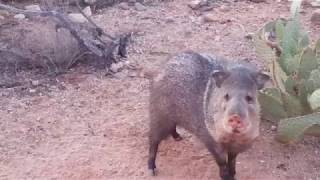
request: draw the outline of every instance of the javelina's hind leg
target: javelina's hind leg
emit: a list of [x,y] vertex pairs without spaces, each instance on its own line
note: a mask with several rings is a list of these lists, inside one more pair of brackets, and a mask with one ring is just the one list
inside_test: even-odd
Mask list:
[[165,138],[170,135],[172,127],[168,124],[165,125],[167,126],[162,126],[157,123],[153,123],[155,124],[152,124],[149,134],[149,151],[148,168],[150,172],[151,175],[154,176],[156,175],[156,159],[157,155],[158,147],[161,141]]
[[175,140],[176,141],[181,141],[182,139],[182,138],[178,132],[177,133],[176,127],[175,127],[172,132],[171,134],[172,136]]
[[149,151],[148,168],[148,169],[150,173],[150,175],[155,176],[156,174],[156,165],[155,163],[158,149],[159,143],[160,145],[161,140],[152,140],[150,143]]

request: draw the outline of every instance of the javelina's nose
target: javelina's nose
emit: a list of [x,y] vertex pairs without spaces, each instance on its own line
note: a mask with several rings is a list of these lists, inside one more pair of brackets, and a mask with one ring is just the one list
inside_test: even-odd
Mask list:
[[229,118],[228,122],[229,126],[233,129],[238,129],[243,127],[243,123],[239,115],[233,115]]

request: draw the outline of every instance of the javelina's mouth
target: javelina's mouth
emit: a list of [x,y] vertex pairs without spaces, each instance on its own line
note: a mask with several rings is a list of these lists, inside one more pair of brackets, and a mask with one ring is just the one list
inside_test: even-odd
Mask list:
[[240,134],[240,131],[237,129],[233,129],[233,131],[232,132],[236,134]]

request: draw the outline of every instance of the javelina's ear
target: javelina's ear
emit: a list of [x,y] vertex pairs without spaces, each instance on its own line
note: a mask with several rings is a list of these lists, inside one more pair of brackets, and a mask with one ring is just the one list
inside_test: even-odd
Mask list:
[[217,70],[212,73],[212,77],[214,78],[216,85],[216,86],[220,88],[223,82],[229,75],[229,73],[223,70]]
[[264,88],[265,84],[270,80],[270,76],[264,73],[260,72],[259,72],[255,74],[254,77],[256,81],[258,89],[259,90],[263,88]]

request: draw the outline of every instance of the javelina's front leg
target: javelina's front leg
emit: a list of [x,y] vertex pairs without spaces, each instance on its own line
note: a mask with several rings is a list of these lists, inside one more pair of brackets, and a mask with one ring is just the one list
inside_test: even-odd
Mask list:
[[219,171],[221,179],[224,180],[234,180],[233,176],[230,174],[229,167],[227,161],[227,155],[225,151],[223,149],[213,138],[209,132],[206,128],[202,128],[201,132],[196,133],[196,136],[203,142],[210,153],[214,156],[215,160],[219,167]]
[[236,160],[237,154],[235,153],[230,153],[229,151],[228,156],[228,161],[229,173],[233,176],[235,176],[236,172]]

